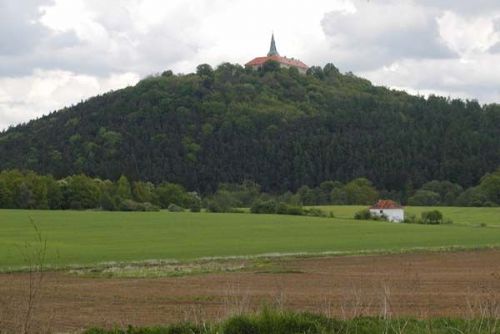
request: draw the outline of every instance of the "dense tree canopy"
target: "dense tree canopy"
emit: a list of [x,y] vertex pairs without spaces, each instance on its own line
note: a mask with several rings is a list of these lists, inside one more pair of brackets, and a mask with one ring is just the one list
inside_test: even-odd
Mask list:
[[[207,65],[199,65],[195,74],[173,75],[171,71],[144,79],[135,86],[105,94],[0,133],[0,169],[27,169],[61,178],[82,173],[103,179],[118,180],[122,174],[128,179],[126,184],[122,178],[118,190],[123,197],[135,197],[147,201],[151,196],[149,183],[177,183],[189,190],[204,193],[215,192],[219,183],[241,183],[245,180],[253,180],[266,192],[296,192],[301,186],[316,187],[328,179],[345,183],[364,176],[385,194],[395,194],[404,201],[424,184],[433,180],[446,180],[460,187],[468,188],[478,183],[483,175],[496,169],[500,164],[500,105],[481,106],[477,102],[456,100],[433,96],[426,98],[374,86],[368,81],[350,74],[342,74],[331,64],[311,68],[307,75],[301,75],[294,69],[286,70],[268,66],[260,72],[225,63],[214,69]],[[323,194],[334,194],[339,202],[351,203],[350,197],[367,184],[349,185],[329,184]],[[440,201],[455,201],[456,189],[432,185],[422,190],[437,194]],[[24,206],[30,206],[28,193],[20,187],[21,195],[15,197]],[[167,199],[172,190],[166,184],[161,198]],[[497,180],[492,178],[483,182],[494,188]],[[68,187],[77,187],[82,180],[75,179]],[[367,202],[375,196],[367,193]],[[0,191],[0,201],[6,196]]]

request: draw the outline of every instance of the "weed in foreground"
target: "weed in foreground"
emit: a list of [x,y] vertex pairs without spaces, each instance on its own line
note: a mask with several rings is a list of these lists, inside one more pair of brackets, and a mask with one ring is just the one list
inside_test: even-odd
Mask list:
[[296,333],[319,334],[375,334],[379,333],[388,334],[454,334],[458,333],[471,334],[492,334],[497,333],[497,319],[486,318],[482,319],[449,319],[443,318],[424,320],[419,320],[407,318],[390,319],[381,317],[359,317],[347,320],[332,319],[321,315],[306,313],[297,313],[265,308],[258,313],[237,315],[217,324],[205,324],[201,325],[181,324],[164,327],[146,328],[134,328],[106,330],[100,329],[90,329],[84,334],[194,334],[285,334]]

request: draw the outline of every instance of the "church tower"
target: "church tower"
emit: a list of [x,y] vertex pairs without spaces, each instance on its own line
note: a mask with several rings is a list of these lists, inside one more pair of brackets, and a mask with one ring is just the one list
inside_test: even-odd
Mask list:
[[271,40],[270,49],[267,55],[268,57],[273,56],[279,56],[279,54],[277,50],[275,41],[274,37],[274,33],[273,32]]

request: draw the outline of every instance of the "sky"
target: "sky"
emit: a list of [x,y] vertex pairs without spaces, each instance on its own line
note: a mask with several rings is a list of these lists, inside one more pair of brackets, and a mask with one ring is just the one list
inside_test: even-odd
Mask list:
[[495,0],[317,0],[308,2],[292,0],[105,0],[0,0],[0,130],[77,103],[95,95],[133,85],[142,78],[169,69],[177,73],[192,73],[198,64],[207,63],[215,67],[223,62],[244,64],[255,57],[265,55],[269,48],[271,32],[275,33],[278,51],[285,56],[297,58],[311,66],[333,63],[343,72],[350,71],[377,84],[422,95],[434,94],[478,100],[482,103],[500,103],[500,1]]

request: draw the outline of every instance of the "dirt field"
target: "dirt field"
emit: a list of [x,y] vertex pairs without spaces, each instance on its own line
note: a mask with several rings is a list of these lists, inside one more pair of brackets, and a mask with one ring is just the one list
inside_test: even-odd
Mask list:
[[[484,312],[490,314],[500,311],[500,250],[447,253],[432,253],[374,256],[359,256],[278,260],[273,270],[201,275],[170,278],[147,279],[85,278],[63,273],[47,273],[44,279],[41,293],[33,311],[33,327],[43,330],[72,332],[93,326],[153,325],[186,320],[197,322],[223,318],[235,313],[254,310],[266,305],[288,309],[314,311],[340,317],[350,317],[358,315],[409,315],[417,317],[443,316],[468,317]],[[28,274],[1,274],[0,279],[0,328],[16,329],[24,321],[29,279]]]

